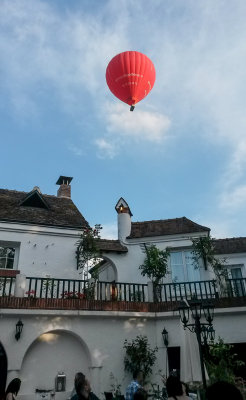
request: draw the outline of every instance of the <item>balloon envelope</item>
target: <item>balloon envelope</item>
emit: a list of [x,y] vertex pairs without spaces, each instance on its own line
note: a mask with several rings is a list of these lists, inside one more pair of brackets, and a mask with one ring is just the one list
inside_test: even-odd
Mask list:
[[156,74],[154,65],[150,59],[145,55],[136,51],[126,51],[115,56],[109,63],[106,70],[106,80],[109,88],[114,95],[122,101],[132,106],[144,98],[151,90],[155,82],[155,78]]

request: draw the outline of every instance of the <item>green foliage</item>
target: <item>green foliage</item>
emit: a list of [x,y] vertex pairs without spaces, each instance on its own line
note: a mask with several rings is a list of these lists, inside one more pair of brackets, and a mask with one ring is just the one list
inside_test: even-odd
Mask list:
[[152,373],[152,368],[156,360],[156,353],[158,348],[151,349],[146,336],[139,335],[131,342],[126,341],[125,339],[123,348],[127,351],[124,360],[124,364],[125,370],[131,373],[137,370],[143,370],[144,379]]
[[205,269],[207,269],[208,262],[209,263],[214,273],[216,278],[222,286],[225,278],[228,278],[228,272],[225,267],[226,259],[221,259],[215,258],[215,250],[213,244],[213,239],[209,236],[205,237],[201,237],[198,239],[192,239],[193,248],[192,252],[193,256],[193,260],[197,268],[199,268],[199,260],[201,259],[204,261]]
[[197,239],[192,239],[193,249],[192,251],[193,255],[193,259],[195,263],[196,266],[199,267],[199,261],[200,257],[204,261],[205,269],[207,269],[207,263],[208,263],[212,264],[214,259],[214,248],[211,237],[207,236],[208,237],[201,237]]
[[96,224],[94,228],[83,228],[81,233],[80,238],[77,243],[76,255],[77,265],[77,269],[81,269],[83,270],[86,266],[87,268],[90,261],[92,265],[98,262],[99,252],[97,246],[97,241],[100,237],[99,233],[102,228],[100,224]]
[[205,356],[205,362],[207,369],[209,377],[211,383],[222,380],[227,382],[234,383],[235,379],[235,369],[239,367],[244,365],[244,362],[237,359],[237,354],[233,352],[233,345],[225,344],[223,340],[219,338],[218,342],[211,345],[209,345],[209,352]]
[[170,253],[169,249],[163,250],[158,249],[155,245],[152,245],[148,247],[146,245],[145,249],[146,257],[143,264],[138,267],[141,271],[141,275],[146,276],[155,284],[158,284],[162,278],[164,278],[168,272],[168,260]]

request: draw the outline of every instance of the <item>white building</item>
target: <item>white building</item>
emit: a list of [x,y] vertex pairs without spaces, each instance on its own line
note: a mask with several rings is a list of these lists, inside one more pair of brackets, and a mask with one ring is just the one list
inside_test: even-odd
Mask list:
[[[226,257],[230,278],[231,296],[223,298],[214,282],[213,272],[201,263],[200,268],[194,268],[191,257],[191,239],[209,235],[210,229],[195,223],[185,217],[158,221],[131,222],[132,213],[126,201],[121,198],[116,205],[118,220],[118,240],[99,240],[98,244],[103,260],[99,269],[99,278],[93,298],[66,299],[65,292],[84,293],[86,284],[81,278],[81,271],[77,269],[76,246],[81,229],[90,226],[71,200],[71,177],[60,177],[57,182],[59,187],[57,196],[44,195],[37,186],[29,193],[1,189],[0,194],[0,346],[0,392],[4,390],[5,382],[19,376],[22,381],[20,397],[31,400],[39,396],[41,391],[54,391],[55,399],[67,399],[73,387],[74,374],[81,370],[91,379],[93,391],[103,399],[103,392],[111,389],[112,379],[111,372],[122,385],[122,393],[130,378],[124,371],[124,355],[123,344],[125,339],[131,340],[140,334],[147,336],[151,347],[158,347],[157,360],[151,382],[161,383],[159,372],[167,373],[167,351],[163,343],[161,332],[165,326],[169,334],[169,369],[179,369],[184,381],[200,381],[200,371],[197,354],[197,345],[193,335],[184,330],[175,307],[181,298],[194,296],[214,299],[216,305],[214,323],[215,333],[229,343],[240,344],[245,350],[246,334],[245,309],[246,253],[246,238],[238,238],[215,240],[214,244],[218,257]],[[139,268],[146,256],[143,249],[153,243],[160,249],[171,248],[169,272],[161,287],[161,297],[158,303],[153,302],[152,287],[141,274]],[[64,391],[54,385],[57,375],[66,375],[66,386]],[[19,320],[24,324],[20,339],[16,340],[16,325]]]

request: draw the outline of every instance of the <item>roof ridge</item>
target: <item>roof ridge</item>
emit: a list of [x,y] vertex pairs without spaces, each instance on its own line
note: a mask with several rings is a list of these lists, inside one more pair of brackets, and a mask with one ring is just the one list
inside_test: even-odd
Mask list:
[[134,222],[136,221],[132,221],[132,223],[140,223],[138,224],[149,222],[157,222],[170,221],[187,218],[185,217],[176,217],[176,218],[160,219],[156,220],[152,220],[138,221]]
[[[0,188],[0,192],[3,191],[14,193],[17,193],[26,194],[26,195],[31,193],[33,190],[33,189],[27,192],[28,191],[23,191],[12,189],[8,189]],[[48,194],[42,192],[40,193],[43,197],[44,196],[55,198],[61,198],[57,196],[56,195]],[[68,200],[74,201],[70,198],[66,198],[66,199],[70,199]]]

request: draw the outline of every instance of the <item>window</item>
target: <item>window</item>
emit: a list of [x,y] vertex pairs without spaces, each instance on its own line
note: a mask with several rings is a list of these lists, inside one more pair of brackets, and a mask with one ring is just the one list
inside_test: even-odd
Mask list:
[[171,252],[170,259],[171,257],[171,267],[172,281],[175,282],[185,282],[200,281],[200,269],[195,266],[194,264],[192,252],[188,250],[183,250],[185,251],[179,251]]
[[4,241],[0,241],[0,269],[8,269],[17,270],[18,268],[18,262],[20,246],[20,242]]
[[246,291],[245,290],[245,284],[246,280],[244,279],[242,274],[242,270],[244,266],[240,264],[234,264],[236,265],[231,265],[227,266],[229,280],[228,285],[232,295],[237,296],[235,297],[245,296]]
[[15,253],[15,248],[13,247],[6,247],[0,246],[0,268],[11,269],[13,269],[14,265]]

